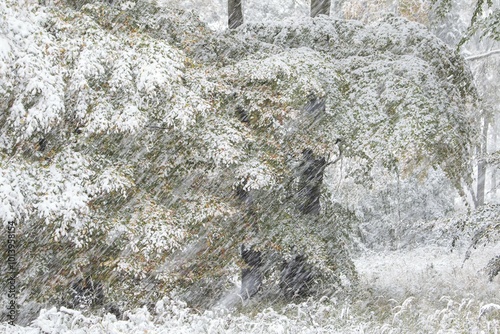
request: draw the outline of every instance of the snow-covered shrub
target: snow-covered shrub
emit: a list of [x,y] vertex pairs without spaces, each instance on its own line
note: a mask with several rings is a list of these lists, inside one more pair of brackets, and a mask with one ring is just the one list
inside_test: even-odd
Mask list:
[[399,300],[392,299],[386,300],[379,296],[375,299],[365,300],[359,303],[342,303],[326,298],[288,305],[278,308],[266,308],[253,314],[249,313],[234,314],[224,309],[216,309],[198,312],[175,299],[165,297],[160,300],[150,309],[143,307],[125,312],[124,319],[117,319],[112,313],[101,316],[88,316],[78,311],[62,307],[41,310],[37,319],[28,327],[12,326],[0,324],[0,328],[12,333],[26,334],[39,332],[68,334],[85,333],[135,333],[139,332],[158,333],[315,333],[376,333],[385,332],[392,333],[456,331],[494,333],[499,324],[498,315],[499,305],[494,303],[481,303],[471,298],[456,299],[446,296],[437,299],[435,305],[428,305],[420,297],[410,297]]
[[[310,216],[298,210],[301,156],[306,149],[330,166],[341,154],[349,164],[347,175],[366,188],[374,165],[400,171],[402,176],[424,175],[429,168],[439,166],[457,184],[468,174],[467,159],[472,139],[470,105],[476,97],[462,60],[419,25],[391,16],[371,26],[325,18],[247,25],[236,31],[213,34],[190,13],[156,6],[146,1],[110,4],[99,2],[86,3],[77,9],[60,4],[41,6],[10,1],[0,4],[1,54],[1,144],[0,176],[2,225],[13,219],[18,225],[20,288],[25,298],[59,304],[68,303],[67,289],[77,280],[90,278],[101,283],[109,302],[123,302],[130,308],[147,304],[174,289],[194,306],[212,306],[235,289],[235,268],[242,266],[239,251],[241,243],[255,245],[268,259],[263,299],[276,293],[282,262],[301,252],[315,272],[315,294],[342,294],[355,288],[357,276],[349,251],[350,227],[357,217],[344,204],[335,203],[332,189],[323,189],[322,211]],[[313,112],[305,107],[312,100],[324,101],[324,107]],[[251,201],[238,200],[237,188],[249,193]],[[238,109],[248,113],[248,121],[238,118]]]

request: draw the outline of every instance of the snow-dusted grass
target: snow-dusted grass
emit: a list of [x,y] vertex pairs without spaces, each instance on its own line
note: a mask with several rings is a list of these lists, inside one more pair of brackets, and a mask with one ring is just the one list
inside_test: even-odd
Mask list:
[[453,332],[464,333],[498,333],[500,329],[500,283],[498,277],[490,283],[482,270],[491,258],[500,251],[500,246],[496,245],[481,248],[475,251],[470,259],[464,262],[464,250],[455,249],[452,253],[449,247],[427,246],[397,251],[366,254],[357,259],[356,263],[362,281],[360,285],[369,289],[369,296],[365,306],[355,307],[357,311],[373,314],[375,321],[371,323],[366,332],[423,333]]
[[500,245],[477,248],[470,260],[464,261],[464,250],[453,249],[453,253],[450,248],[435,246],[421,247],[410,250],[401,250],[389,252],[382,252],[363,255],[356,260],[356,264],[363,281],[362,285],[370,288],[374,294],[384,295],[396,299],[400,299],[410,296],[414,296],[418,299],[431,299],[437,297],[448,296],[453,299],[462,298],[472,298],[485,301],[489,298],[500,299],[500,287],[498,278],[492,282],[488,282],[488,278],[482,271],[490,259],[500,251]]
[[500,251],[498,245],[476,250],[473,257],[464,263],[464,251],[455,250],[452,254],[446,247],[425,246],[413,249],[388,252],[366,253],[355,260],[360,276],[362,291],[355,301],[350,302],[324,298],[299,304],[290,304],[278,310],[267,308],[256,313],[245,311],[241,313],[224,310],[211,310],[200,313],[188,308],[181,302],[166,298],[158,302],[152,315],[146,308],[126,312],[125,320],[117,320],[115,316],[109,314],[102,317],[87,315],[66,308],[43,310],[30,327],[11,327],[1,323],[0,330],[10,333],[194,333],[388,333],[500,333],[500,281],[497,276],[491,283],[481,271],[492,256]]

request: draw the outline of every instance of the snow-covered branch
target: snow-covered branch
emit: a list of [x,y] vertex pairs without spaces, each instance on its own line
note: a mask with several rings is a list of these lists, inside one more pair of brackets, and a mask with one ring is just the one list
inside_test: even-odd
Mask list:
[[500,49],[496,50],[494,50],[481,54],[468,57],[464,58],[469,61],[477,60],[488,57],[495,54],[500,54]]

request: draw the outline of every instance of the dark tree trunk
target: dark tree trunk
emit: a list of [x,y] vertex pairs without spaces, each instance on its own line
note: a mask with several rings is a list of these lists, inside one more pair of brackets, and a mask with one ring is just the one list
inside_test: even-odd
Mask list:
[[241,295],[243,299],[248,299],[256,295],[261,288],[263,279],[262,274],[259,268],[242,268]]
[[311,12],[311,17],[315,17],[318,15],[328,15],[330,14],[331,0],[311,0],[311,7],[310,14]]
[[311,150],[305,150],[303,153],[303,161],[300,169],[301,177],[300,175],[298,196],[299,200],[299,210],[304,214],[320,214],[320,203],[321,187],[323,180],[323,176],[326,165],[327,167],[327,162],[325,158],[316,158]]
[[243,22],[242,3],[241,5],[242,0],[228,0],[228,25],[229,29],[234,29],[238,27],[243,24]]
[[251,247],[247,249],[244,245],[241,245],[241,256],[246,265],[246,267],[242,269],[242,273],[241,294],[243,299],[247,299],[252,297],[261,289],[263,278],[262,270],[261,269],[262,263],[262,259],[261,252],[255,250]]
[[295,255],[293,259],[285,264],[284,268],[281,273],[280,282],[280,288],[286,298],[291,299],[299,297],[304,297],[308,296],[310,287],[313,277],[312,271],[310,267],[307,263],[305,257],[301,255]]

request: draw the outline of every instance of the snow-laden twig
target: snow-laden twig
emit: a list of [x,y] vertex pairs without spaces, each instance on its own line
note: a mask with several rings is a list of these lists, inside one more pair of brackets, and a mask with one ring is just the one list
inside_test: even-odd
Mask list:
[[464,58],[469,61],[477,60],[488,57],[495,54],[500,54],[500,49],[496,49],[498,50],[493,50],[485,53],[471,56]]

